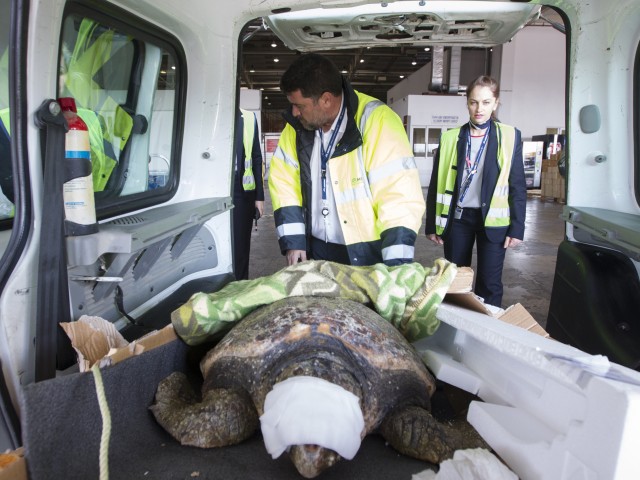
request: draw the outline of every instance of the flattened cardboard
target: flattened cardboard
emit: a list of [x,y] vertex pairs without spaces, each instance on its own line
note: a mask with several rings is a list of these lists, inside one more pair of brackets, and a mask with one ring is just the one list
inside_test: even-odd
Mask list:
[[[112,365],[135,355],[139,355],[144,352],[163,345],[178,338],[171,323],[162,329],[148,334],[141,338],[130,343],[130,344],[123,348],[113,350],[104,358],[109,361],[108,365]],[[103,365],[101,362],[101,368]]]
[[18,449],[4,454],[0,454],[0,456],[5,457],[6,464],[3,460],[2,468],[0,466],[0,480],[27,480],[28,478],[27,474],[26,461],[24,457],[24,448],[22,447]]
[[[502,309],[491,305],[485,304],[483,300],[471,291],[471,287],[473,280],[473,270],[468,267],[463,267],[458,269],[458,274],[452,285],[455,287],[449,289],[444,301],[470,310],[488,315],[537,334],[549,339],[549,335],[541,326],[520,303],[511,306],[506,309]],[[466,283],[468,283],[468,290],[464,291]]]
[[456,275],[448,290],[448,293],[467,293],[472,291],[473,280],[474,276],[474,272],[472,268],[468,267],[458,267]]

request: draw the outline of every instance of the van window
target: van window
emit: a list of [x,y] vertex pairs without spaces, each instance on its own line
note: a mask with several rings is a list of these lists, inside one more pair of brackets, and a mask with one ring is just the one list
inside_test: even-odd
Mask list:
[[9,25],[10,17],[9,10],[10,2],[1,2],[0,7],[0,228],[5,229],[10,228],[11,224],[10,219],[15,215],[14,200],[13,180],[10,145],[9,98],[9,42],[10,32]]
[[58,97],[71,97],[75,99],[78,114],[85,122],[89,131],[94,192],[98,217],[122,212],[160,202],[172,195],[177,185],[178,159],[178,98],[183,67],[177,52],[179,47],[166,41],[169,35],[157,32],[158,37],[148,34],[152,27],[136,30],[141,21],[132,22],[135,27],[119,22],[115,26],[108,16],[103,18],[97,13],[75,6],[65,17],[62,33],[59,64]]

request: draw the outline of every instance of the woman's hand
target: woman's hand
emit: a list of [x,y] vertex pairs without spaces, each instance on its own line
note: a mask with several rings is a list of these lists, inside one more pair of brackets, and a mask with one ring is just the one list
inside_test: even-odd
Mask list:
[[517,246],[522,243],[522,240],[514,238],[507,236],[505,239],[504,246],[505,250],[507,248],[513,248]]
[[442,245],[444,244],[444,242],[441,237],[440,237],[435,234],[428,234],[427,237],[429,240],[437,244]]
[[255,206],[258,210],[260,214],[260,216],[263,216],[264,212],[264,201],[255,201]]

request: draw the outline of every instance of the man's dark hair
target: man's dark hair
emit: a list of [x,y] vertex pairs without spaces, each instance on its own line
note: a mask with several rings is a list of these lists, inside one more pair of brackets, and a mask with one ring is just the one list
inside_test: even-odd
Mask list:
[[280,89],[286,95],[294,92],[299,89],[303,97],[310,98],[316,100],[325,92],[329,92],[336,96],[342,94],[342,77],[339,71],[331,60],[319,54],[311,53],[298,57],[289,67],[283,75],[280,82]]

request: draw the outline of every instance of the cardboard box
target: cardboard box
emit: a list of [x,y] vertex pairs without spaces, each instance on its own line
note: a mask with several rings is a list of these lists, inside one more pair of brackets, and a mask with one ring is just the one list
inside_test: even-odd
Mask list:
[[171,323],[159,331],[154,331],[130,343],[125,340],[112,323],[99,317],[83,316],[76,322],[64,322],[60,324],[69,337],[73,347],[77,351],[79,368],[81,372],[89,371],[93,365],[99,363],[100,368],[112,365],[131,357],[165,344],[177,338]]
[[20,448],[13,451],[0,454],[0,480],[27,480],[28,476],[27,475],[26,461],[24,457],[24,448]]
[[502,309],[491,305],[485,304],[483,300],[472,292],[474,272],[470,267],[459,267],[457,275],[449,289],[444,301],[470,310],[488,315],[492,317],[532,332],[549,339],[549,335],[544,329],[531,315],[524,306],[519,303],[511,306],[506,309]]

